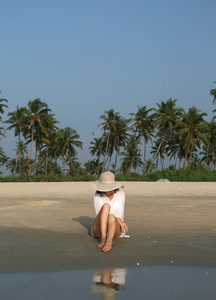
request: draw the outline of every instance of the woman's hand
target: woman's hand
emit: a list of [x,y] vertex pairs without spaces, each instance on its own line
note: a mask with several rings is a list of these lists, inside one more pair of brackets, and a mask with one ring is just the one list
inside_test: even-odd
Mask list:
[[123,233],[127,233],[128,232],[128,228],[126,224],[123,222],[121,225],[121,229]]
[[120,225],[121,229],[121,230],[123,233],[127,233],[128,232],[128,228],[126,224],[120,219],[119,218],[117,219]]

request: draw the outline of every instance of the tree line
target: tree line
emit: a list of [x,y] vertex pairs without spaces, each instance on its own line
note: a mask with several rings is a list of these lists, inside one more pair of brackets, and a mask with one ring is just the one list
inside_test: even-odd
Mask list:
[[[208,115],[193,106],[187,111],[177,105],[177,99],[169,99],[156,104],[156,108],[137,107],[137,113],[130,113],[128,118],[122,117],[119,112],[115,112],[113,108],[104,112],[101,116],[99,126],[102,131],[101,137],[96,137],[90,142],[89,153],[93,158],[83,164],[79,163],[77,150],[82,149],[83,144],[77,131],[69,127],[59,129],[59,122],[46,103],[37,98],[29,101],[26,107],[16,107],[16,110],[7,114],[7,118],[4,122],[2,117],[7,107],[8,99],[0,99],[0,139],[6,138],[6,131],[13,130],[17,141],[15,145],[16,157],[10,159],[0,146],[0,165],[2,169],[2,177],[6,167],[12,176],[19,176],[56,175],[73,176],[77,177],[87,174],[99,175],[103,170],[110,170],[116,173],[129,174],[133,172],[144,175],[158,169],[159,165],[164,168],[165,159],[174,161],[168,168],[181,169],[189,169],[204,168],[210,170],[215,170],[216,166],[215,152],[216,148],[216,116],[209,122],[204,118]],[[209,93],[214,96],[213,103],[216,99],[216,90],[212,89]],[[147,147],[149,143],[151,157],[147,157]]]

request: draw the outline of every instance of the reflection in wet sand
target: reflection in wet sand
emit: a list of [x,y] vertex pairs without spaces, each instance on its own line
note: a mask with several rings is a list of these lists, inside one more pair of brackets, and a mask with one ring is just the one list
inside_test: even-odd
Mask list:
[[93,281],[95,285],[91,287],[93,293],[99,293],[101,296],[103,300],[114,300],[115,298],[115,294],[118,292],[124,291],[125,287],[124,287],[126,275],[126,269],[122,269],[118,268],[119,269],[104,269],[96,271],[93,275]]
[[141,266],[126,270],[124,269],[104,269],[96,272],[91,270],[79,270],[55,272],[41,272],[0,273],[0,281],[1,285],[0,292],[0,299],[5,300],[23,300],[27,299],[48,300],[72,300],[70,299],[81,300],[85,299],[92,300],[98,299],[109,300],[132,300],[138,300],[142,299],[155,300],[204,300],[216,300],[216,268],[176,266],[171,266]]

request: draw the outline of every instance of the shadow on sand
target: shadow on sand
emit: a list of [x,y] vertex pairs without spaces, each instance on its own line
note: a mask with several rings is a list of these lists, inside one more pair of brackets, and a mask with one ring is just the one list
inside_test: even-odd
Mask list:
[[83,227],[87,229],[88,235],[92,236],[91,235],[91,226],[93,225],[95,218],[87,216],[81,216],[77,218],[72,218],[72,220],[77,222],[81,224]]

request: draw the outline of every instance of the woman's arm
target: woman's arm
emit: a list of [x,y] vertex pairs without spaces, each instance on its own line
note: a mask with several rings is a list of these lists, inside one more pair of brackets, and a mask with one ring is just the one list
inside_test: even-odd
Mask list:
[[128,232],[128,228],[126,224],[127,223],[125,223],[119,218],[117,218],[118,223],[119,222],[121,229],[121,230],[123,233],[127,233]]

